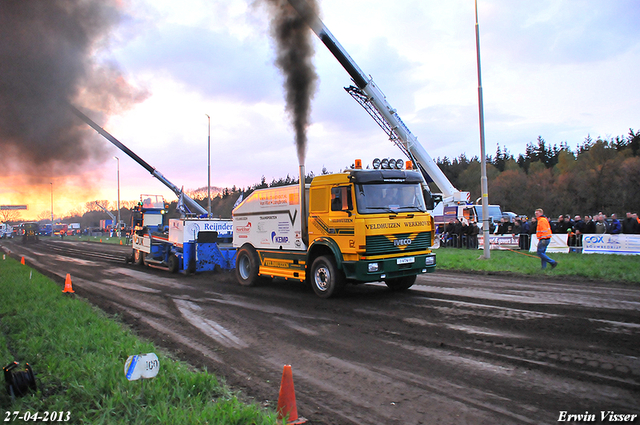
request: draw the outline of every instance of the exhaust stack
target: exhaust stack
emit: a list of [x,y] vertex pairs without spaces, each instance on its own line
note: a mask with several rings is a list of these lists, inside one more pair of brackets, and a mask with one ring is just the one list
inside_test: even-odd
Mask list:
[[302,239],[304,244],[308,247],[308,214],[306,196],[305,168],[304,164],[300,164],[299,167],[300,178],[299,183],[299,196],[301,219],[301,223]]

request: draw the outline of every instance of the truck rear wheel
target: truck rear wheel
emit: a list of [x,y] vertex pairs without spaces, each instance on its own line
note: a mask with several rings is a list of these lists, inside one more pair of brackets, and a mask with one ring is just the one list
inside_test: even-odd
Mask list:
[[236,277],[241,286],[255,286],[258,282],[259,278],[258,273],[260,264],[257,252],[250,246],[248,247],[243,247],[238,251],[236,261]]
[[345,277],[342,271],[338,269],[335,261],[332,256],[320,256],[313,261],[310,276],[311,284],[316,295],[322,298],[329,298],[339,293],[345,285],[346,281]]
[[394,291],[400,291],[409,289],[415,283],[417,276],[413,275],[414,276],[406,276],[398,278],[389,279],[385,280],[385,284],[389,287],[388,288]]

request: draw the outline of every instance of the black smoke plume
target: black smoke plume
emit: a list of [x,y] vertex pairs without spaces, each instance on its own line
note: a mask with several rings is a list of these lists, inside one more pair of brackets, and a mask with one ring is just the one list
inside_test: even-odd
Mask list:
[[[110,32],[120,22],[121,16],[116,0],[1,0],[0,5],[0,149],[4,155],[4,164],[13,164],[14,168],[29,176],[33,183],[53,173],[66,173],[80,169],[88,159],[100,160],[105,154],[104,145],[96,143],[89,128],[67,110],[67,102],[76,103],[92,110],[95,116],[104,116],[126,109],[147,96],[146,92],[128,85],[116,64],[98,62],[96,58],[98,52],[107,46]],[[8,172],[6,167],[0,176]],[[5,158],[8,152],[12,158]]]
[[[314,52],[312,41],[312,32],[305,20],[286,0],[265,0],[268,5],[271,15],[271,32],[276,42],[276,64],[283,73],[285,78],[284,82],[286,107],[294,128],[299,164],[303,166],[307,147],[307,139],[306,130],[310,122],[311,102],[316,90],[317,76],[312,60]],[[311,10],[317,14],[318,8],[314,0],[306,0]]]

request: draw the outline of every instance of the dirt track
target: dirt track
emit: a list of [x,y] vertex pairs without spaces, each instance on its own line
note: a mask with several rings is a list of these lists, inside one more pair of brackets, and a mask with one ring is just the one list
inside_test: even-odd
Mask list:
[[292,364],[299,413],[313,424],[557,424],[561,410],[573,414],[594,413],[599,421],[601,411],[640,414],[640,288],[613,284],[551,281],[438,272],[421,277],[410,291],[392,294],[384,285],[350,286],[339,299],[322,300],[304,286],[277,280],[256,288],[238,287],[233,275],[208,273],[193,276],[171,275],[167,271],[125,265],[122,260],[129,249],[120,246],[45,240],[39,244],[24,246],[18,242],[2,241],[3,248],[62,283],[67,272],[71,274],[75,292],[110,313],[120,313],[138,333],[194,365],[207,368],[260,404],[275,406],[283,364]]

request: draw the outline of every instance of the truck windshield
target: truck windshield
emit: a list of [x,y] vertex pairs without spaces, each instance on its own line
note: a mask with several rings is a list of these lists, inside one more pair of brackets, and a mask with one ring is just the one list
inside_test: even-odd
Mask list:
[[[502,217],[502,213],[501,209],[499,205],[488,205],[488,215],[491,219],[491,220],[495,222],[499,222]],[[477,216],[477,221],[482,223],[483,212],[482,214],[483,207],[480,205],[476,205],[474,206]]]
[[363,214],[371,214],[383,212],[389,212],[393,213],[404,212],[426,212],[426,208],[420,185],[416,184],[380,183],[374,184],[358,184],[356,188],[356,200],[358,213]]

